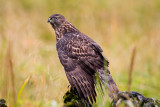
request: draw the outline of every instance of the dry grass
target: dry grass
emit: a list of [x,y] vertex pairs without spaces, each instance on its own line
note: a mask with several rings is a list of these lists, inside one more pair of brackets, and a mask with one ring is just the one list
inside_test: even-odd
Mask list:
[[128,91],[131,91],[132,77],[133,72],[134,62],[136,54],[136,46],[134,46],[133,49],[132,53],[130,67],[129,66],[129,71],[128,75],[129,73],[128,78]]
[[17,94],[27,77],[31,77],[21,93],[20,99],[17,104],[24,107],[49,106],[52,100],[57,101],[58,106],[62,106],[62,97],[67,90],[68,82],[65,76],[64,70],[59,61],[56,50],[55,45],[56,44],[54,32],[50,25],[46,23],[49,16],[54,13],[61,13],[82,32],[88,35],[96,41],[101,46],[104,51],[104,55],[109,59],[111,72],[120,90],[125,91],[127,90],[128,82],[128,70],[130,63],[130,59],[132,51],[132,47],[136,44],[137,49],[132,78],[132,83],[131,90],[137,91],[149,97],[160,98],[159,92],[160,88],[159,84],[160,80],[159,76],[160,66],[160,51],[159,47],[160,43],[160,13],[159,15],[160,7],[160,0],[155,0],[149,1],[145,0],[139,1],[140,0],[130,1],[126,0],[122,1],[116,0],[109,1],[103,0],[63,0],[56,1],[54,0],[40,1],[24,0],[19,1],[17,0],[1,0],[0,7],[0,21],[1,19],[0,27],[0,98],[5,98],[7,101],[7,105],[12,106],[13,104],[13,97],[12,80],[10,74],[7,70],[10,66],[6,66],[5,62],[7,62],[6,54],[8,41],[11,41],[11,58],[13,65],[15,87]]

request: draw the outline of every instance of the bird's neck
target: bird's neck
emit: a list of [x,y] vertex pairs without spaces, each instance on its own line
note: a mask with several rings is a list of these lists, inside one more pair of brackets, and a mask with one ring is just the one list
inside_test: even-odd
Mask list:
[[79,32],[79,30],[75,28],[72,24],[66,21],[67,22],[64,22],[61,26],[56,28],[55,31],[57,41],[64,37],[66,35],[64,34],[75,32],[73,33],[78,32]]
[[62,30],[63,34],[74,32],[79,32],[79,30],[75,28],[72,24],[66,21],[66,22],[63,23],[61,27],[61,32]]

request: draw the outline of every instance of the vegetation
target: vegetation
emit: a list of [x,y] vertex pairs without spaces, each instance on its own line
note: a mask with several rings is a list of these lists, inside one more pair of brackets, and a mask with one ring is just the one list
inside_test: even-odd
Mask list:
[[[68,82],[63,69],[59,61],[56,49],[56,41],[54,32],[50,25],[47,22],[48,18],[51,14],[58,13],[62,14],[74,25],[82,32],[88,35],[100,45],[104,51],[104,55],[109,59],[110,63],[109,68],[114,79],[121,91],[125,91],[129,90],[136,91],[147,97],[158,99],[160,99],[160,92],[159,94],[160,87],[159,82],[160,84],[160,47],[159,49],[160,41],[160,0],[124,0],[123,2],[119,0],[65,0],[1,0],[0,3],[0,77],[0,99],[5,99],[8,106],[11,107],[14,105],[18,107],[47,107],[55,105],[59,107],[63,106],[63,95],[67,90]],[[134,58],[134,65],[132,69],[132,75],[129,80],[128,76],[130,69],[130,65],[133,47],[136,47],[136,55]]]
[[[85,99],[79,97],[77,92],[75,90],[71,90],[66,92],[63,98],[64,98],[64,107],[159,107],[160,105],[160,100],[157,99],[144,97],[143,95],[137,92],[132,91],[128,92],[127,91],[123,92],[119,92],[118,94],[118,98],[113,100],[112,99],[112,103],[103,100],[103,103],[97,102],[99,103],[93,103],[93,106],[88,102],[84,100]],[[97,98],[97,100],[102,100],[101,98]]]

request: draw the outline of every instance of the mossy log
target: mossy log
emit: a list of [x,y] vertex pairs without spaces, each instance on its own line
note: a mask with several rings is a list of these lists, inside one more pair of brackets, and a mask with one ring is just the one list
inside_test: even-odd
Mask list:
[[157,99],[144,97],[143,95],[139,93],[134,91],[129,91],[131,92],[124,91],[126,92],[119,92],[118,95],[118,99],[115,101],[114,99],[111,104],[112,104],[113,107],[119,107],[123,102],[125,106],[126,107],[160,107],[160,101]]
[[63,97],[64,101],[64,107],[91,107],[93,106],[84,99],[79,97],[79,96],[76,90],[70,89],[72,90],[67,91]]
[[[131,92],[124,91],[126,92],[119,92],[118,94],[118,98],[113,100],[110,105],[112,107],[118,107],[122,106],[129,107],[160,107],[160,100],[156,100],[158,99],[144,97],[143,95],[139,93],[134,91],[129,91]],[[78,93],[77,92],[77,91],[71,89],[71,90],[66,92],[63,98],[64,100],[64,107],[92,107],[92,105],[83,99],[79,97]]]

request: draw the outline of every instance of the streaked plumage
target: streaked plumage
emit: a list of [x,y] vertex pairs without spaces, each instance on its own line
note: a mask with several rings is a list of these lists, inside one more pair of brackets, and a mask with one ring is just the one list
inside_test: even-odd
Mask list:
[[[113,93],[117,94],[118,90],[118,89],[110,74],[110,72],[108,69],[109,61],[104,57],[102,53],[103,51],[99,45],[90,38],[84,34],[82,33],[66,20],[63,15],[58,14],[54,14],[49,17],[48,21],[52,26],[55,31],[57,42],[56,46],[58,54],[60,61],[63,66],[64,67],[67,78],[70,84],[73,89],[75,88],[77,91],[80,97],[85,99],[88,101],[90,100],[91,102],[96,101],[96,97],[97,95],[95,89],[95,83],[96,85],[95,78],[95,73],[98,72],[100,78],[102,83],[105,85],[105,80],[106,82],[108,86],[110,96],[113,97]],[[105,69],[106,69],[107,73],[105,76]]]

